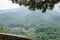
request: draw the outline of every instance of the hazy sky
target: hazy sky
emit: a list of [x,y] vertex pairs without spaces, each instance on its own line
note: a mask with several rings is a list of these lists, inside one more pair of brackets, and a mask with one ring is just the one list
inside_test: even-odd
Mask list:
[[14,4],[9,0],[0,0],[0,10],[9,9],[14,8],[18,8],[20,6],[18,4]]
[[[0,10],[8,9],[17,8],[19,7],[19,5],[14,3],[14,4],[10,1],[12,0],[0,0]],[[56,10],[60,12],[60,3],[59,4],[55,4],[57,5],[54,7],[55,12]]]
[[56,3],[53,10],[56,12],[60,12],[60,3],[57,4]]

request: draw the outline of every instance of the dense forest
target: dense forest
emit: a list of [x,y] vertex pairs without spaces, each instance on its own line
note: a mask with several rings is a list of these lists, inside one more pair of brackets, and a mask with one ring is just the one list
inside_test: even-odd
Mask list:
[[[12,0],[13,3],[16,3],[20,5],[24,5],[23,7],[20,8],[17,8],[17,9],[10,9],[10,10],[0,10],[0,33],[9,33],[10,34],[11,33],[11,34],[23,35],[32,39],[34,39],[34,40],[60,40],[60,12],[51,11],[53,10],[55,4],[57,4],[60,0],[49,0],[49,1],[46,1],[46,0],[45,1],[40,1],[40,2],[34,0],[31,0],[27,2],[26,0],[24,0],[23,1],[21,0],[21,1],[18,1],[18,0]],[[52,10],[49,10],[47,11],[47,9],[52,9]],[[46,12],[46,14],[44,14],[42,12]],[[42,12],[40,11],[41,8]],[[30,6],[27,8],[27,6]],[[31,10],[34,10],[34,11],[31,11]],[[28,9],[28,8],[30,8]],[[40,3],[41,2],[41,3]],[[29,9],[30,9],[30,10]],[[47,12],[46,11],[47,11]],[[57,14],[56,14],[57,13]]]
[[[27,10],[27,9],[23,9],[24,10],[24,12],[21,12],[22,10],[21,10],[18,8],[17,10],[14,9],[14,10],[2,11],[2,10],[0,11],[0,31],[1,33],[9,33],[10,34],[11,33],[11,34],[23,35],[32,38],[32,39],[36,39],[36,40],[60,40],[60,16],[58,16],[59,14],[57,16],[55,12],[50,12],[49,10],[47,13],[49,13],[46,16],[43,16],[43,14],[40,13],[40,11],[38,11],[38,13],[36,13],[37,11],[35,11],[35,13],[33,13],[33,16],[32,13],[28,10],[28,12],[30,12],[30,13],[27,13],[25,10]],[[55,13],[55,15],[52,15],[52,13]],[[26,14],[25,16],[24,14]],[[14,10],[16,10],[14,11]],[[17,13],[18,12],[18,13]],[[21,13],[20,12],[21,12]],[[14,15],[14,16],[13,16]]]

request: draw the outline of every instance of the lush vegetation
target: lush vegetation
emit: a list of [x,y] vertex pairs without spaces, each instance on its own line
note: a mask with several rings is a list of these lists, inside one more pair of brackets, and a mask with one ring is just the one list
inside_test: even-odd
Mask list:
[[[59,25],[53,26],[55,25],[50,25],[46,26],[46,27],[42,25],[43,26],[37,26],[34,28],[29,29],[31,30],[27,29],[24,29],[20,27],[16,28],[12,28],[0,27],[0,32],[3,33],[9,33],[21,35],[24,35],[28,37],[32,38],[36,40],[60,40],[60,27],[57,26]],[[32,25],[32,27],[33,27],[33,26]],[[27,32],[27,30],[28,30],[28,31]]]
[[[23,35],[31,38],[36,40],[60,40],[60,19],[59,18],[60,18],[60,16],[54,15],[52,16],[52,11],[51,14],[50,14],[50,12],[49,12],[48,16],[47,15],[46,16],[42,16],[42,14],[40,13],[40,10],[39,13],[33,13],[33,15],[31,13],[28,14],[26,12],[23,12],[26,13],[26,16],[22,15],[22,13],[20,13],[20,10],[19,11],[17,11],[18,13],[16,13],[16,11],[12,12],[11,11],[13,11],[13,10],[11,10],[6,12],[2,12],[2,13],[0,13],[0,33],[11,33],[11,34]],[[51,15],[49,16],[49,15]],[[14,16],[13,16],[14,15]],[[23,16],[23,17],[22,16]],[[16,20],[17,19],[17,20]]]
[[49,9],[53,9],[54,5],[60,1],[60,0],[49,0],[48,2],[45,0],[46,1],[41,1],[41,3],[34,0],[27,1],[27,0],[22,1],[22,0],[21,1],[13,0],[11,1],[14,3],[18,3],[20,5],[26,5],[22,8],[24,9],[17,8],[19,9],[16,9],[12,10],[14,9],[10,10],[3,10],[5,11],[0,10],[0,33],[9,33],[13,34],[22,35],[29,37],[36,40],[60,40],[60,13],[56,15],[57,14],[53,14],[53,15],[51,14],[56,12],[52,12],[48,11],[46,15],[45,13],[45,15],[40,12],[40,10],[34,11],[33,12],[27,9],[25,6],[29,6],[29,9],[33,10],[38,9],[42,9],[43,12],[45,12],[47,8]]
[[60,0],[12,0],[13,3],[18,3],[16,4],[22,5],[29,6],[29,9],[32,10],[41,9],[42,11],[43,12],[44,12],[48,9],[53,9],[54,5],[58,3],[59,1],[60,3]]

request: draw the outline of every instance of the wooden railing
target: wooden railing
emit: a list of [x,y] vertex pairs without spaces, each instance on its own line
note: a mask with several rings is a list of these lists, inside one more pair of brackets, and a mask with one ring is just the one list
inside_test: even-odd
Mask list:
[[27,37],[17,35],[11,34],[0,33],[0,40],[31,40],[33,39],[25,38]]

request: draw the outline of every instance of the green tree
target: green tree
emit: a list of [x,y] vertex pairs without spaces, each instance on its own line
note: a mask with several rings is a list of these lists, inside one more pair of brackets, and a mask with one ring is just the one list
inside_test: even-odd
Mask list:
[[19,3],[17,4],[22,5],[29,6],[29,9],[32,10],[41,9],[43,13],[44,12],[45,12],[47,8],[49,9],[53,9],[54,5],[59,2],[60,2],[60,0],[48,0],[42,1],[44,0],[37,2],[37,0],[29,0],[31,1],[23,0],[18,0],[20,1],[16,0],[12,0],[13,3]]

